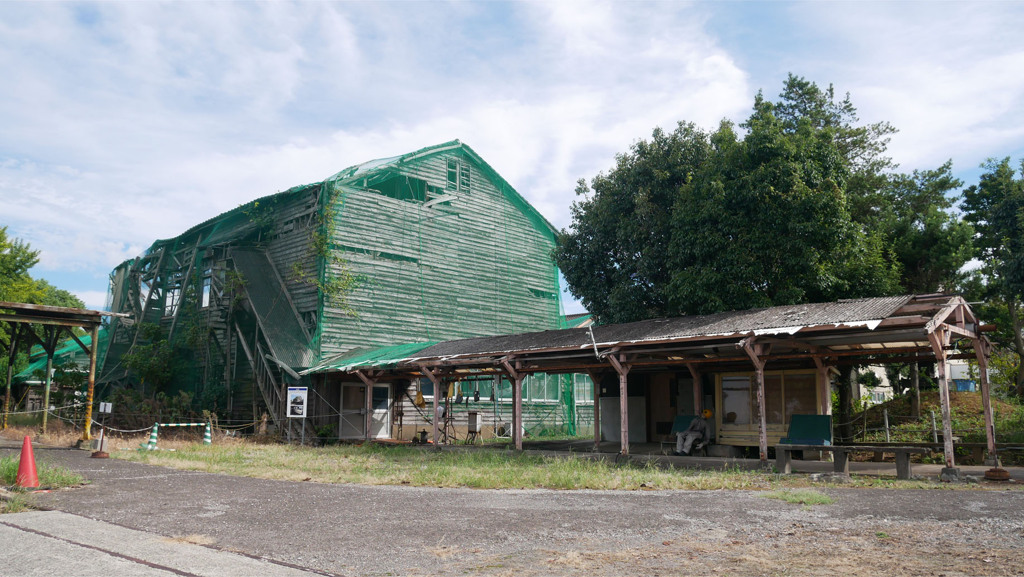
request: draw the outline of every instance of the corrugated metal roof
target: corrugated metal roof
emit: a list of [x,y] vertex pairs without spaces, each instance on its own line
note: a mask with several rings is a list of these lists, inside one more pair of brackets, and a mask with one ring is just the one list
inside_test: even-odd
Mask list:
[[743,311],[726,312],[709,315],[647,320],[628,323],[593,327],[593,341],[587,328],[558,330],[441,342],[418,353],[415,358],[435,358],[463,355],[551,349],[585,348],[593,346],[606,347],[621,343],[638,343],[648,341],[683,340],[689,338],[751,334],[792,334],[803,328],[827,326],[863,326],[870,329],[911,300],[912,296],[844,300],[836,302],[789,305]]

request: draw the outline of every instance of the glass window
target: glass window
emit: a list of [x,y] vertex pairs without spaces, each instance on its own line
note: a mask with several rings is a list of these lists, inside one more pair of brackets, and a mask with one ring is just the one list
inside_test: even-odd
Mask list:
[[547,383],[546,400],[558,402],[560,398],[561,381],[567,377],[564,375],[550,375]]
[[180,287],[174,286],[166,290],[165,299],[164,316],[173,316],[176,312],[180,297]]
[[476,381],[478,386],[481,399],[484,400],[490,399],[492,392],[494,380],[493,376],[487,378],[481,378]]
[[[772,424],[781,424],[785,423],[783,411],[783,380],[782,375],[776,374],[772,375],[765,375],[765,396],[766,422]],[[757,415],[757,402],[755,393],[752,400],[752,412]],[[756,375],[752,380],[756,380]]]
[[389,392],[389,387],[384,387],[374,386],[372,393],[372,405],[375,410],[388,410]]
[[433,383],[430,379],[426,377],[422,377],[419,382],[420,390],[423,396],[428,398],[433,396],[434,392],[434,388]]
[[458,191],[459,166],[459,161],[456,159],[447,159],[447,182],[446,189],[452,191]]
[[200,304],[200,308],[206,308],[210,306],[211,292],[211,286],[212,280],[210,276],[203,276],[202,282]]
[[524,392],[524,400],[537,401],[542,401],[546,400],[546,381],[549,375],[541,374],[534,374],[526,377],[523,384]]
[[593,403],[593,384],[589,376],[580,374],[572,374],[575,391],[576,403]]
[[502,399],[512,399],[512,385],[510,381],[506,378],[501,378],[499,386],[497,398]]
[[728,425],[748,425],[751,421],[751,378],[747,376],[727,376],[722,378],[722,408],[723,424]]
[[817,414],[816,376],[812,374],[785,374],[785,400],[786,424],[792,414]]

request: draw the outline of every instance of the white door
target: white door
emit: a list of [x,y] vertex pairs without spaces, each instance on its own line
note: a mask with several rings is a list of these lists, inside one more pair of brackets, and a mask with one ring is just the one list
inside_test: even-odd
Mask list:
[[372,407],[371,428],[371,438],[391,438],[391,385],[375,385],[372,392],[371,407]]

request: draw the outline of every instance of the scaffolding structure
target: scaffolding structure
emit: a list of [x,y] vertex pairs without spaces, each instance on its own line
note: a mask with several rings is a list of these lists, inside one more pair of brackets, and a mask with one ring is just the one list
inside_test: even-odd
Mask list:
[[[456,140],[402,155],[352,166],[326,179],[258,199],[202,223],[169,240],[158,240],[139,257],[124,262],[111,273],[108,309],[128,316],[112,320],[99,345],[99,378],[104,383],[187,392],[238,419],[256,421],[264,411],[282,430],[290,425],[283,416],[286,386],[303,383],[314,388],[309,411],[314,425],[326,427],[339,417],[341,398],[336,386],[308,369],[354,353],[394,345],[563,328],[567,325],[560,307],[558,272],[551,258],[557,231],[471,148]],[[142,383],[125,364],[126,354],[157,343],[175,360],[171,376],[163,383]],[[553,404],[573,403],[571,408],[558,408],[564,419],[576,423],[573,387]],[[391,400],[401,399],[404,391],[395,390]]]

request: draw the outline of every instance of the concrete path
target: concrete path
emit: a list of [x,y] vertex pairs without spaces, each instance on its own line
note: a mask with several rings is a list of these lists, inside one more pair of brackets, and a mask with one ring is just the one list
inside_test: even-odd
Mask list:
[[188,542],[184,539],[171,538],[57,511],[33,511],[0,516],[0,547],[3,551],[2,571],[4,575],[33,576],[75,575],[79,577],[166,577],[173,576],[196,577],[216,577],[228,575],[243,575],[277,577],[296,577],[327,574],[241,554],[217,550]]
[[[399,486],[372,486],[274,481],[168,469],[113,459],[90,459],[88,452],[69,449],[36,447],[36,461],[66,466],[90,479],[86,487],[33,495],[34,505],[53,510],[0,516],[0,575],[241,575],[245,576],[317,574],[358,575],[597,575],[708,574],[711,562],[745,563],[765,551],[766,535],[797,539],[813,559],[822,545],[841,551],[848,536],[857,536],[856,546],[911,527],[930,550],[910,550],[921,559],[957,560],[983,547],[1008,564],[1019,562],[1014,551],[1024,551],[1024,490],[875,490],[822,486],[836,503],[811,509],[769,498],[759,491],[618,491],[482,490]],[[695,540],[704,544],[706,555],[696,560],[688,555]],[[15,455],[20,444],[0,442],[0,456]],[[761,573],[741,564],[726,573]],[[723,545],[744,547],[742,555],[730,553]],[[18,559],[17,571],[3,564],[8,559]]]

